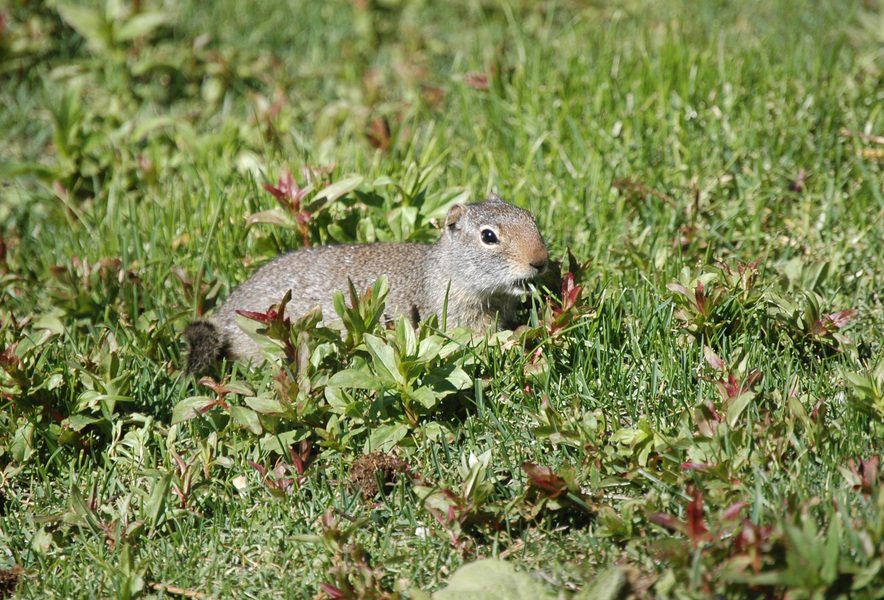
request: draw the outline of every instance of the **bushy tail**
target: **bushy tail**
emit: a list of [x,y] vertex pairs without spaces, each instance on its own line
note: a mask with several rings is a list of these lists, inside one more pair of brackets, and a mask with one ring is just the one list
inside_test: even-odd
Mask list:
[[208,370],[214,363],[224,358],[231,358],[229,341],[217,325],[205,320],[198,320],[188,325],[183,333],[188,346],[186,370],[188,374],[201,374]]

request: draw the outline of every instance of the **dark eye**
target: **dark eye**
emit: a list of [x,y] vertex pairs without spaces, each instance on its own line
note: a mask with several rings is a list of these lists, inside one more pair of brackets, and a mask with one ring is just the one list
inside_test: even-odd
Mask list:
[[499,240],[496,235],[492,230],[488,229],[481,230],[481,236],[482,242],[488,245],[497,244]]

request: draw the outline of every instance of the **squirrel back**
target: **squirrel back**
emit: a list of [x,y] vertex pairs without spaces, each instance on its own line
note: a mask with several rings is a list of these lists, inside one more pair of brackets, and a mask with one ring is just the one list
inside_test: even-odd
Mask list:
[[434,245],[386,242],[312,247],[283,254],[259,269],[253,276],[236,288],[211,318],[192,323],[184,332],[188,345],[188,372],[200,373],[221,358],[237,358],[261,362],[258,346],[236,325],[236,310],[264,312],[290,289],[293,295],[286,309],[287,316],[295,320],[319,305],[326,321],[336,318],[332,300],[334,290],[347,291],[349,278],[357,290],[368,289],[381,274],[388,277],[388,292],[385,316],[389,318],[407,317],[414,326],[432,314],[441,316],[447,300],[447,327],[462,325],[483,333],[495,323],[503,329],[515,326],[516,306],[529,281],[544,270],[548,261],[548,252],[531,213],[513,206],[493,195],[483,202],[469,205],[455,204],[449,209],[441,239]]

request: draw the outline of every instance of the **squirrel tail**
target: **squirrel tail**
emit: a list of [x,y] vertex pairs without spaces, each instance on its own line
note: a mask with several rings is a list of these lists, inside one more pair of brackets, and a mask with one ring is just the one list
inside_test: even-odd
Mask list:
[[188,325],[183,332],[188,348],[186,366],[186,373],[198,375],[206,371],[216,362],[224,358],[231,358],[230,345],[226,337],[217,325],[205,320],[197,320]]

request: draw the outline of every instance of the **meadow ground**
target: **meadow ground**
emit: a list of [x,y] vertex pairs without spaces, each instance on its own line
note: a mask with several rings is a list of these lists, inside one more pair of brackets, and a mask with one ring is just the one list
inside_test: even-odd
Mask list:
[[[9,0],[0,11],[0,590],[22,598],[388,598],[456,598],[483,581],[495,588],[470,597],[515,598],[517,589],[538,598],[884,598],[884,498],[880,460],[884,414],[882,180],[884,141],[884,9],[879,2],[480,1],[81,2]],[[263,263],[285,249],[331,242],[432,239],[448,204],[483,198],[490,190],[533,212],[565,277],[527,298],[524,329],[474,341],[463,331],[382,329],[372,317],[383,289],[346,314],[348,336],[308,321],[264,324],[278,366],[252,371],[228,364],[203,382],[182,372],[181,331]]]

